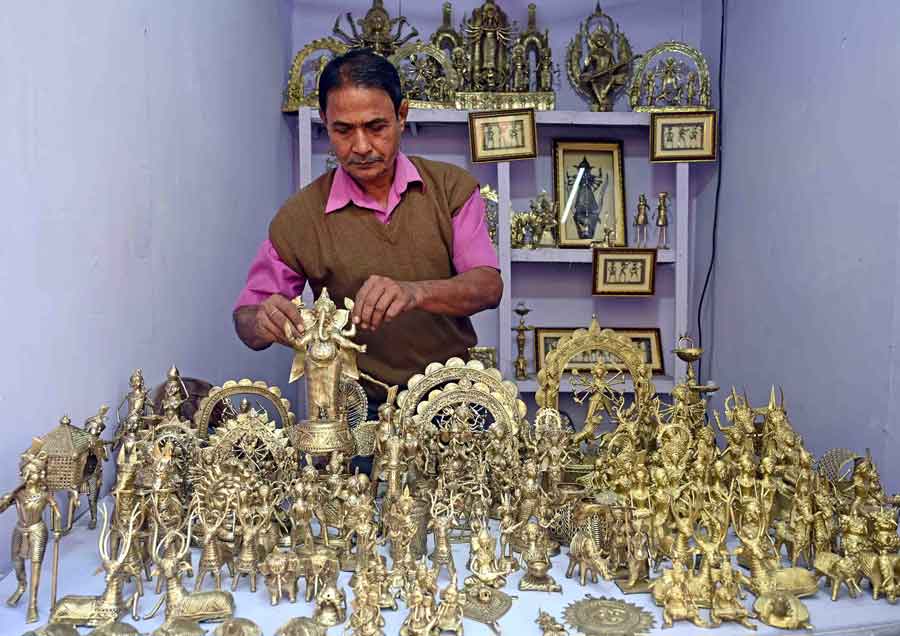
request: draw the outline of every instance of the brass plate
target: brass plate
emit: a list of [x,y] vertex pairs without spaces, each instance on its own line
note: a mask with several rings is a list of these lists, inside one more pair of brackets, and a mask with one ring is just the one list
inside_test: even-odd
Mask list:
[[573,628],[589,636],[632,636],[646,633],[653,628],[655,621],[653,616],[636,605],[619,600],[605,597],[595,597],[588,595],[583,599],[571,603],[564,611],[565,620]]

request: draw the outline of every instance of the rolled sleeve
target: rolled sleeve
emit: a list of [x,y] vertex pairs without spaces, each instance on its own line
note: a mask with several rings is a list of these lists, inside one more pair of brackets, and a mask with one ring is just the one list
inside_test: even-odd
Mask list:
[[499,260],[489,235],[485,215],[485,203],[477,187],[452,219],[453,239],[453,253],[452,257],[454,268],[457,273],[463,273],[478,267],[491,267],[499,270]]
[[305,276],[301,273],[296,272],[285,264],[280,258],[270,240],[266,239],[261,245],[250,267],[246,283],[234,306],[235,310],[243,306],[260,304],[263,300],[274,294],[280,294],[290,299],[300,294],[306,282]]

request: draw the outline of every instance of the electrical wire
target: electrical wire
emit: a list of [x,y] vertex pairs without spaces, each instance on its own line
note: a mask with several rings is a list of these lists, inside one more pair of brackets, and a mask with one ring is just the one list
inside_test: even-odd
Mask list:
[[[717,138],[719,146],[719,160],[714,205],[714,210],[712,234],[712,244],[709,264],[699,302],[697,316],[698,347],[702,347],[702,313],[704,302],[716,261],[717,251],[717,242],[720,195],[724,162],[722,157],[723,141],[722,135],[724,106],[723,89],[723,81],[726,45],[726,18],[727,0],[721,0],[720,44],[718,77],[718,93],[719,97],[718,132]],[[702,375],[702,358],[698,370],[698,383]]]

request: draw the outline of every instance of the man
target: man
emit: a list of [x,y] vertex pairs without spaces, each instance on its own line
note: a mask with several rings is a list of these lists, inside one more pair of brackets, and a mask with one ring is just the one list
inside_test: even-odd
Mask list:
[[[233,313],[237,334],[246,345],[258,351],[275,342],[285,345],[284,324],[289,320],[298,331],[303,329],[296,307],[289,301],[309,282],[316,297],[324,286],[338,305],[344,296],[355,300],[351,319],[360,330],[356,340],[369,348],[359,358],[360,369],[389,385],[401,385],[432,362],[465,355],[477,339],[468,316],[498,305],[503,290],[497,259],[488,235],[477,181],[465,171],[449,164],[404,155],[398,149],[408,112],[396,70],[385,58],[361,48],[332,59],[319,77],[319,110],[339,165],[287,200],[271,223],[268,238],[260,248]],[[372,403],[384,402],[384,389],[364,383]]]

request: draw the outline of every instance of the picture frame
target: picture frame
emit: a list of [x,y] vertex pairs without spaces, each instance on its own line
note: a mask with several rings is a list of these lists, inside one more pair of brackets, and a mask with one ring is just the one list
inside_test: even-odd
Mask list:
[[657,252],[653,249],[617,249],[595,248],[593,254],[592,294],[598,296],[652,296],[655,292],[655,273]]
[[[645,361],[650,367],[653,375],[665,375],[665,364],[662,349],[660,328],[656,327],[604,327],[604,329],[612,329],[617,333],[629,336],[644,351]],[[546,356],[556,345],[560,338],[571,335],[576,329],[583,329],[583,327],[534,327],[535,373],[539,372]],[[564,373],[569,373],[573,370],[584,371],[590,370],[600,357],[589,354],[585,355],[583,360],[574,360],[567,364]],[[624,366],[611,359],[606,362],[608,368],[618,370],[626,370]],[[601,352],[590,352],[597,354]]]
[[716,161],[718,145],[717,111],[672,112],[651,112],[650,141],[650,161],[655,163],[666,162],[699,162]]
[[486,368],[497,368],[497,353],[495,347],[487,346],[473,346],[468,348],[469,359],[478,360],[484,364]]
[[485,111],[469,112],[468,116],[471,159],[472,163],[483,163],[535,158],[537,154],[537,135],[534,108],[493,111]]
[[591,140],[555,139],[553,143],[554,191],[556,197],[559,247],[566,248],[586,248],[605,239],[604,228],[608,226],[613,230],[610,245],[617,247],[627,246],[627,236],[623,152],[623,143],[619,140]]

